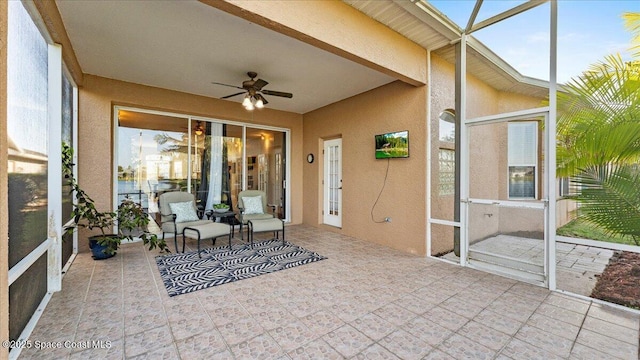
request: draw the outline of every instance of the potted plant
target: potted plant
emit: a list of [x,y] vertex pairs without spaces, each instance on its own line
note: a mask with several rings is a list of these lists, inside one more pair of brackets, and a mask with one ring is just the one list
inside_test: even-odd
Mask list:
[[[140,204],[134,202],[127,198],[119,205],[116,211],[98,211],[93,200],[79,185],[73,174],[73,150],[68,144],[62,143],[62,162],[63,174],[75,196],[76,202],[73,206],[73,223],[65,228],[65,233],[73,232],[76,228],[81,227],[91,230],[99,230],[98,234],[89,237],[90,245],[94,259],[105,259],[115,255],[123,240],[132,240],[136,234],[150,250],[157,248],[163,252],[169,252],[165,239],[159,239],[156,234],[149,233],[147,229],[150,219]],[[117,225],[118,233],[112,233],[112,228]]]

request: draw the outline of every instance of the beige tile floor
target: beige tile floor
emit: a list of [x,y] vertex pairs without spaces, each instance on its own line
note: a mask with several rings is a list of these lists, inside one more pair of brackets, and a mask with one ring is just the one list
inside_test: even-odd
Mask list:
[[431,259],[425,259],[359,240],[305,226],[287,227],[287,240],[326,256],[327,260],[170,298],[162,283],[152,252],[147,252],[140,243],[124,245],[116,257],[101,261],[93,261],[88,254],[80,254],[63,279],[63,292],[55,293],[30,338],[41,343],[60,342],[61,348],[43,350],[29,349],[22,352],[21,359],[406,359],[637,359],[640,315],[551,292],[542,288]]

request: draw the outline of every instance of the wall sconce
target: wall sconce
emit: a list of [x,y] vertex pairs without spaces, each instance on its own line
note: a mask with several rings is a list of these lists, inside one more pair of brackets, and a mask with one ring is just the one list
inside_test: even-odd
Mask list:
[[455,124],[455,120],[456,114],[454,109],[449,108],[442,111],[439,115],[439,119],[449,123]]

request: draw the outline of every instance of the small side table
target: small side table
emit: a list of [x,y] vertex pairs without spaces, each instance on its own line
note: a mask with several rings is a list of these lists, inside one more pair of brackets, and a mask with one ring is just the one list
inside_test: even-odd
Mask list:
[[215,222],[222,222],[222,220],[226,220],[226,221],[231,227],[231,237],[234,237],[234,232],[235,228],[234,224],[235,216],[236,215],[233,211],[219,212],[214,211],[210,211],[208,212],[207,213],[207,217]]

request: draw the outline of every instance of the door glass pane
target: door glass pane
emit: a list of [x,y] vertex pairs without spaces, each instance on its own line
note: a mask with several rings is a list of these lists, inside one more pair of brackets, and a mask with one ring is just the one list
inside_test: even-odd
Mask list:
[[212,122],[199,122],[195,121],[194,129],[201,125],[204,130],[202,135],[193,132],[192,177],[194,183],[192,191],[197,195],[198,202],[203,209],[210,210],[214,205],[222,203],[227,204],[232,209],[236,208],[238,192],[241,191],[242,179],[242,127]]
[[[223,150],[226,157],[227,171],[226,176],[223,180],[223,185],[222,202],[229,204],[231,209],[236,209],[239,191],[242,191],[243,172],[243,151],[242,132],[243,128],[241,126],[225,125],[224,140],[224,146]],[[227,184],[225,186],[225,180]]]
[[328,186],[329,198],[329,208],[328,210],[330,215],[339,215],[339,200],[338,196],[339,186],[339,161],[338,146],[330,146],[328,159],[329,165],[329,172],[328,176],[329,182]]
[[265,191],[267,198],[267,203],[276,206],[276,216],[283,218],[285,213],[284,189],[283,184],[284,180],[285,152],[285,137],[283,132],[277,131],[251,128],[247,128],[246,133],[247,175],[247,189],[251,189]]
[[[63,71],[62,78],[62,141],[68,145],[72,145],[73,139],[73,86]],[[73,195],[67,179],[62,178],[62,222],[66,223],[71,220],[73,207],[72,203],[73,199]],[[64,267],[73,252],[73,240],[72,236],[64,236],[61,267]]]
[[187,191],[188,167],[188,119],[120,110],[118,116],[119,123],[118,136],[118,197],[119,201],[127,197],[140,204],[151,213],[159,213],[157,199],[160,194],[170,191]]

